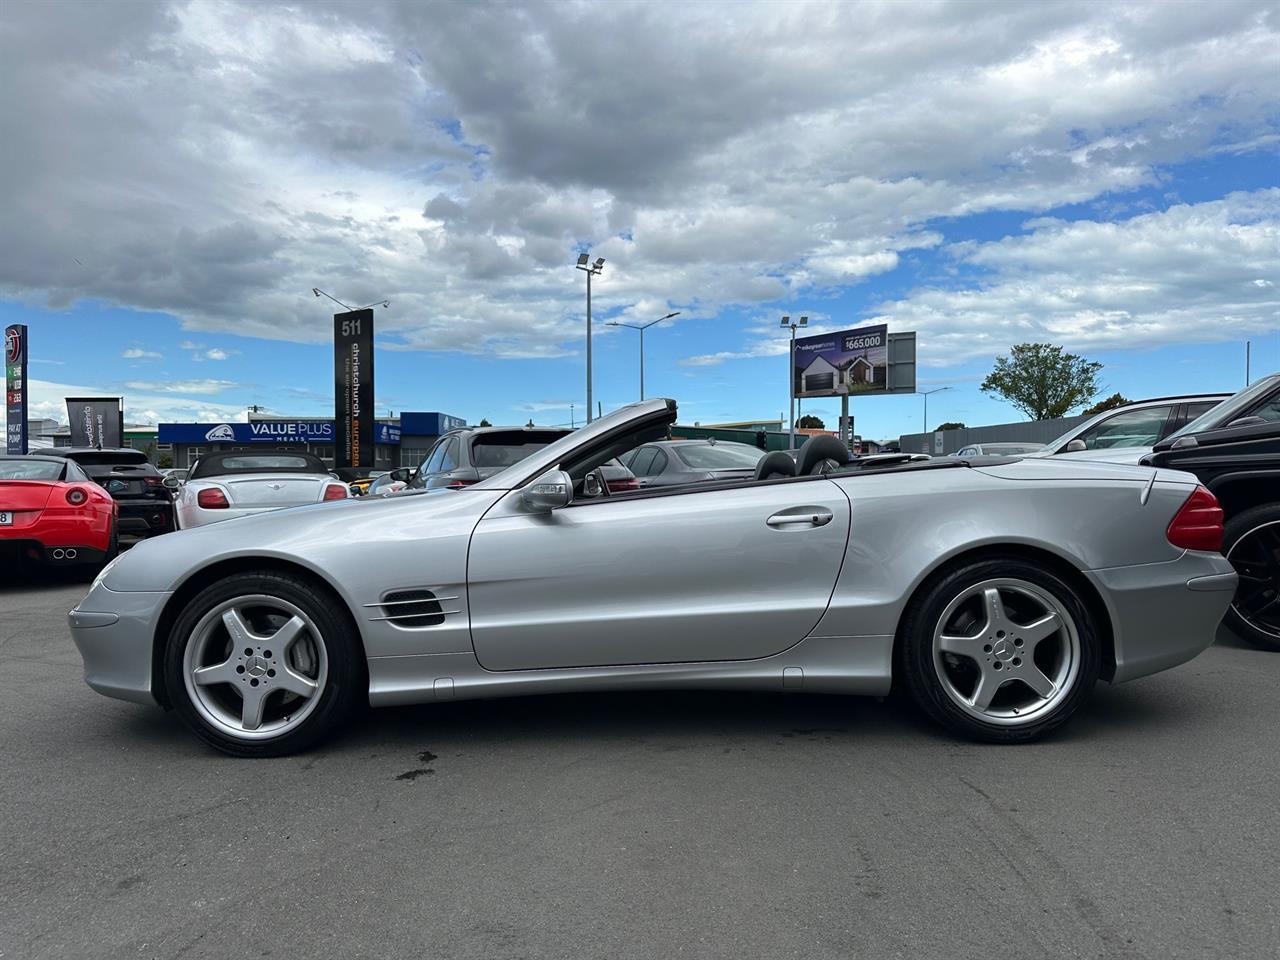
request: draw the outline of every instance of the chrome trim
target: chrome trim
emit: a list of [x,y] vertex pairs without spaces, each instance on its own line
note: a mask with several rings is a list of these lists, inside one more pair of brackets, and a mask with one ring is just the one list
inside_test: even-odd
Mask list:
[[397,614],[386,616],[368,618],[369,622],[386,621],[397,622],[403,620],[415,619],[460,613],[460,610],[441,610],[422,613],[409,613]]
[[[366,608],[375,608],[379,607],[427,603],[442,601],[457,600],[459,596],[433,596],[429,598],[422,598],[406,600],[374,602],[361,605]],[[425,588],[406,588],[406,590],[411,589],[421,589],[425,590]],[[398,590],[392,592],[406,592]]]

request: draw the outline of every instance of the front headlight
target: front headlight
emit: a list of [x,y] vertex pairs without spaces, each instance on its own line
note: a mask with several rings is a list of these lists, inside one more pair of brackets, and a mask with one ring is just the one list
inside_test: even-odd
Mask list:
[[115,558],[105,565],[92,582],[89,593],[97,589],[100,584],[102,584],[105,579],[114,566],[119,563],[123,556],[122,554],[118,554]]

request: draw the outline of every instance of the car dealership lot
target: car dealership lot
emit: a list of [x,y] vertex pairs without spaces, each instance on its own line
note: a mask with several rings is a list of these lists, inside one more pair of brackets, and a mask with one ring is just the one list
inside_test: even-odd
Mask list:
[[1025,747],[988,747],[950,739],[895,700],[736,694],[606,694],[472,702],[377,711],[342,740],[303,756],[267,761],[232,760],[203,747],[170,715],[97,696],[86,687],[63,618],[85,586],[28,581],[0,588],[0,811],[0,957],[222,957],[232,948],[246,956],[689,957],[987,956],[1254,957],[1273,954],[1280,927],[1273,905],[1280,851],[1280,716],[1274,708],[1280,658],[1225,639],[1187,666],[1119,688],[1100,685],[1092,702],[1058,737]]

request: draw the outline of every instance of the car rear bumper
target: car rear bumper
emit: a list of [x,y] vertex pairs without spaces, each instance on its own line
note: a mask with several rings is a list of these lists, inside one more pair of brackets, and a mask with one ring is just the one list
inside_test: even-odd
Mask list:
[[68,615],[68,623],[73,640],[82,657],[86,683],[97,692],[110,697],[156,706],[158,702],[152,690],[152,652],[156,623],[170,594],[150,592],[112,592],[99,583]]
[[57,542],[47,543],[33,537],[0,539],[0,562],[18,562],[43,563],[56,567],[100,565],[106,560],[106,551],[98,547],[86,544]]
[[118,512],[117,529],[120,534],[134,536],[148,536],[168,532],[173,529],[172,522],[172,503],[159,501],[135,502],[117,500]]
[[1112,683],[1119,683],[1158,672],[1190,660],[1211,645],[1236,588],[1238,578],[1229,562],[1219,554],[1187,550],[1179,559],[1170,562],[1094,570],[1087,573],[1102,596],[1111,618],[1116,662]]

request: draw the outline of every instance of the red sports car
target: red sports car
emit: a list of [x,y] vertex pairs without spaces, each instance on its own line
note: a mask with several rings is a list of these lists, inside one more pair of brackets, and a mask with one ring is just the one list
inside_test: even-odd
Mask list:
[[42,562],[54,567],[74,567],[91,571],[113,558],[117,552],[117,504],[109,494],[90,479],[76,463],[65,458],[35,455],[0,455],[0,570],[11,569],[21,559]]

